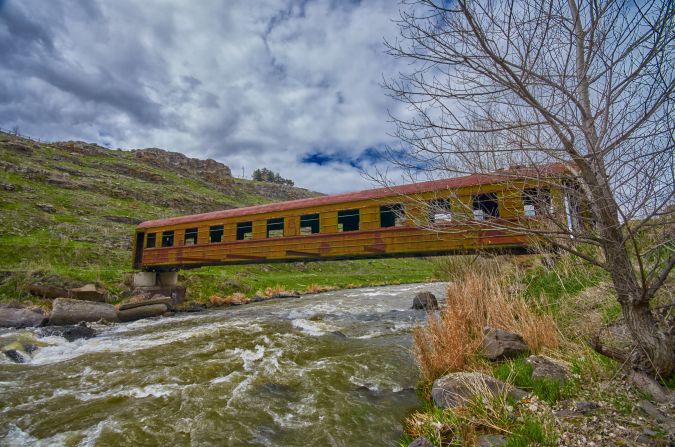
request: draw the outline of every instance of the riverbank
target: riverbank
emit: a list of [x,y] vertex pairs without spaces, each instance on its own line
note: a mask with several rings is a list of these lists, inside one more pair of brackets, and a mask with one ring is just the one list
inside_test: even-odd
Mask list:
[[[448,276],[447,257],[417,258],[331,261],[312,263],[285,263],[279,264],[207,267],[179,272],[179,283],[187,289],[187,302],[207,304],[212,295],[225,296],[240,293],[250,298],[271,288],[308,293],[325,290],[445,280]],[[42,299],[30,293],[31,285],[37,285],[66,289],[92,283],[110,293],[109,302],[116,304],[123,300],[125,292],[130,291],[128,268],[123,265],[113,269],[101,269],[96,266],[68,269],[56,266],[36,264],[33,269],[8,270],[0,275],[0,303],[10,303],[31,304],[47,308],[51,308],[51,301]]]
[[[454,445],[461,446],[596,446],[613,445],[636,446],[669,446],[675,441],[673,378],[665,378],[666,388],[655,389],[637,385],[621,364],[595,352],[589,341],[598,339],[606,345],[629,350],[631,346],[618,304],[604,272],[577,259],[560,256],[532,264],[514,263],[502,258],[490,260],[482,259],[471,267],[458,272],[457,280],[449,286],[440,316],[431,316],[426,325],[416,329],[414,351],[422,376],[418,389],[425,401],[424,409],[411,413],[406,422],[406,434],[399,445],[421,447]],[[669,304],[667,292],[657,300],[656,305]],[[462,399],[448,399],[449,389],[453,396],[462,395]],[[485,326],[508,331],[503,333]]]

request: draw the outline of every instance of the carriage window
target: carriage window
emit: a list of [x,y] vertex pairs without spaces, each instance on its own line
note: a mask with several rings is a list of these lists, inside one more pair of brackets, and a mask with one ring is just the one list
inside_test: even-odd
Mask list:
[[169,247],[173,246],[174,240],[174,231],[166,231],[162,233],[162,239],[161,241],[162,247]]
[[346,210],[338,211],[338,232],[359,231],[360,209],[352,209],[350,210]]
[[248,221],[249,222],[243,222],[237,223],[237,229],[236,240],[248,240],[252,239],[253,235],[252,222]]
[[224,226],[222,225],[213,225],[215,226],[210,226],[210,234],[209,239],[210,243],[217,243],[222,242],[224,230]]
[[197,242],[198,233],[198,229],[196,228],[185,229],[184,244],[185,245],[195,245]]
[[523,190],[524,215],[527,217],[533,217],[542,214],[545,210],[552,211],[551,206],[551,202],[550,191],[547,189],[530,188]]
[[385,205],[380,207],[380,219],[381,227],[385,228],[388,227],[402,226],[404,224],[405,218],[403,206],[400,204],[394,204],[390,205]]
[[447,222],[451,221],[452,217],[451,212],[451,207],[450,200],[446,198],[441,199],[435,199],[429,202],[429,223],[443,222]]
[[267,238],[283,237],[284,233],[284,218],[274,218],[267,220]]
[[320,232],[320,216],[317,212],[317,214],[302,215],[300,218],[300,234],[302,235],[315,234]]
[[483,194],[478,194],[473,197],[473,210],[474,220],[481,221],[491,218],[499,217],[497,193],[485,193]]
[[148,234],[147,235],[146,244],[146,248],[154,248],[156,244],[156,233],[150,233]]

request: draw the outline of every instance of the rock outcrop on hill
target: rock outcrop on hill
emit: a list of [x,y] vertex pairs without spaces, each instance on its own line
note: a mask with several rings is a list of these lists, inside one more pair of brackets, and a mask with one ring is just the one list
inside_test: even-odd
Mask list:
[[217,186],[230,186],[233,181],[230,168],[224,164],[211,159],[203,160],[188,157],[181,153],[168,151],[156,148],[134,150],[136,158],[155,166],[162,168],[169,169],[199,178],[207,182]]

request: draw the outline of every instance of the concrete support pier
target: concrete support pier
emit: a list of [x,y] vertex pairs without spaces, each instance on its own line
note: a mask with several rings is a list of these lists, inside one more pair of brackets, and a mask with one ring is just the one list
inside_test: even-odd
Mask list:
[[151,297],[158,294],[159,295],[166,296],[171,298],[171,304],[175,305],[180,303],[184,300],[186,291],[185,288],[177,285],[178,276],[178,272],[138,272],[133,275],[132,283],[133,293],[137,295]]
[[138,272],[133,274],[133,282],[132,284],[134,288],[139,287],[155,287],[157,280],[157,272]]

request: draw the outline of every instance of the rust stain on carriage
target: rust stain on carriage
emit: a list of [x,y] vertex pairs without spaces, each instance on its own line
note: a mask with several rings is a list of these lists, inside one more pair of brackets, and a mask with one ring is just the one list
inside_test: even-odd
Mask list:
[[[560,210],[564,210],[561,182],[570,177],[566,166],[561,163],[531,168],[527,168],[377,189],[313,198],[144,222],[137,226],[137,237],[133,239],[136,252],[134,267],[157,270],[219,264],[258,263],[289,261],[391,256],[417,256],[485,249],[525,249],[529,241],[527,236],[508,229],[524,222],[522,192],[525,188],[542,187],[542,180],[553,204]],[[438,223],[436,232],[423,228],[429,217],[428,210],[421,209],[418,203],[439,198],[447,198],[452,221]],[[481,211],[488,214],[486,218],[499,225],[500,229],[472,219],[470,208],[477,195],[494,197],[493,204]],[[173,247],[136,247],[138,241],[146,242],[142,235],[155,233],[155,240],[161,243],[164,232],[173,234]],[[397,226],[384,227],[386,205],[401,205],[406,219],[403,223],[389,215],[389,224]],[[358,210],[356,220],[349,222],[343,220],[343,225],[356,226],[357,231],[341,231],[339,210]],[[252,222],[249,239],[237,240],[237,223]],[[320,215],[315,227],[305,227],[305,233],[301,228],[302,216]],[[221,241],[210,242],[210,226],[221,226]],[[198,230],[193,244],[185,245],[185,231],[189,228]],[[350,219],[348,211],[341,219]],[[281,217],[283,228],[277,226]]]

